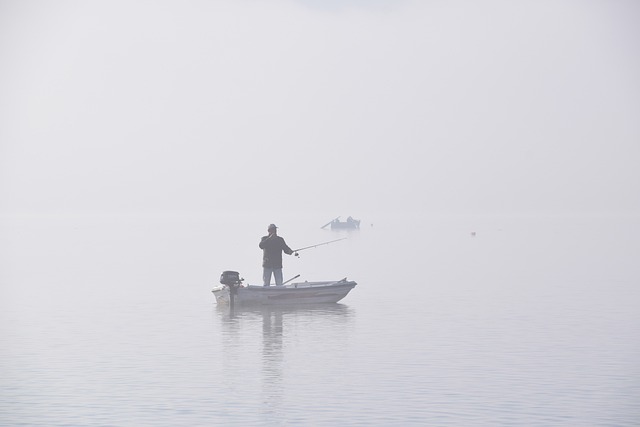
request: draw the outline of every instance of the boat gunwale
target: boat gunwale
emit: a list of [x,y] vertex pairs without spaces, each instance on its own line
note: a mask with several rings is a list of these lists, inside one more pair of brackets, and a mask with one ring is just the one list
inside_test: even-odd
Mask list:
[[345,287],[354,287],[358,284],[354,281],[350,281],[340,280],[342,281],[310,282],[306,282],[294,283],[281,286],[275,286],[251,285],[241,286],[238,290],[263,291],[273,291],[277,292],[290,291],[311,290],[328,289],[333,289]]

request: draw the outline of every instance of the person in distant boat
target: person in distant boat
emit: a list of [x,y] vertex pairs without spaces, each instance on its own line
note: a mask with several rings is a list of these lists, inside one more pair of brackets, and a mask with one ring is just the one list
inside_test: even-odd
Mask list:
[[289,255],[293,254],[294,251],[288,246],[283,238],[277,235],[277,227],[273,224],[268,225],[268,235],[262,237],[259,246],[263,251],[263,286],[270,286],[272,273],[275,279],[276,286],[282,286],[283,282],[282,263],[282,254],[283,252]]

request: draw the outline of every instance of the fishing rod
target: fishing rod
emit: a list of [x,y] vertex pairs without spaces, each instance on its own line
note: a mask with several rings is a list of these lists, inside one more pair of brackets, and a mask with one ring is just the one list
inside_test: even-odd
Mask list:
[[343,238],[342,238],[326,242],[318,244],[305,247],[297,249],[293,251],[295,256],[298,256],[298,252],[304,250],[311,248],[314,248],[318,246],[324,245],[346,239],[346,237],[345,237]]

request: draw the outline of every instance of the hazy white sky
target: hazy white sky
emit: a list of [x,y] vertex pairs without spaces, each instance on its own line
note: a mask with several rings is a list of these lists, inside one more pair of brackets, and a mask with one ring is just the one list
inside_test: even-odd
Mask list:
[[388,210],[434,213],[609,212],[640,214],[640,3],[636,1],[312,1],[46,1],[0,0],[0,213],[99,212],[209,212],[227,209],[326,211],[357,216]]

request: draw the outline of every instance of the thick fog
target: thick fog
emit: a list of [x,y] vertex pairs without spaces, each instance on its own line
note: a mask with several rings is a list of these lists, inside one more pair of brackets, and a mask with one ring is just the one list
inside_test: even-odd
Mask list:
[[241,211],[288,212],[322,212],[371,216],[371,212],[526,214],[639,214],[640,208],[640,3],[634,1],[330,1],[6,1],[0,3],[0,213],[10,215],[84,213],[200,214]]

